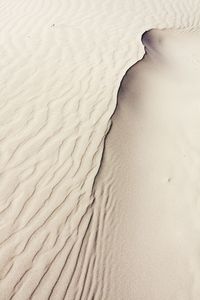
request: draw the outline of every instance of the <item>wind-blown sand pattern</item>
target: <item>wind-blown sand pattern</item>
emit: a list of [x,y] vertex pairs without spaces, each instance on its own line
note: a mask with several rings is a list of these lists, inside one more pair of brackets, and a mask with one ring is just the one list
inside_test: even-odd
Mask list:
[[[200,22],[200,2],[187,0],[171,1],[121,1],[86,1],[2,0],[0,4],[1,28],[0,42],[1,64],[0,73],[1,83],[0,122],[1,126],[0,145],[0,196],[0,300],[15,299],[19,300],[36,299],[98,300],[161,299],[199,299],[199,279],[198,162],[198,92],[197,88],[199,69],[198,53],[189,55],[186,50],[196,49],[198,37],[191,32],[198,30]],[[141,41],[142,34],[152,28],[161,29],[181,29],[188,32],[181,45],[172,46],[172,54],[169,48],[169,68],[167,60],[163,67],[155,63],[160,72],[166,67],[171,77],[175,76],[174,84],[168,88],[177,89],[179,77],[174,70],[182,66],[181,56],[192,58],[182,70],[195,66],[194,74],[181,78],[182,86],[187,86],[189,80],[189,94],[184,101],[191,97],[191,106],[183,104],[185,115],[177,115],[182,109],[179,99],[175,104],[173,119],[176,125],[173,135],[167,136],[166,141],[157,138],[155,129],[160,120],[145,132],[146,139],[138,134],[134,119],[131,126],[129,117],[119,113],[123,103],[117,108],[106,147],[105,141],[117,103],[117,95],[122,78],[128,69],[144,56],[144,47]],[[139,195],[132,194],[132,180],[139,194],[144,189],[146,194],[150,194],[150,186],[155,177],[164,180],[164,190],[159,186],[159,194],[165,193],[165,186],[171,186],[162,201],[167,202],[173,192],[179,193],[175,203],[163,206],[149,195],[148,200],[159,209],[167,209],[165,221],[154,224],[154,214],[151,223],[140,222],[133,210],[144,210],[143,218],[146,213],[145,195],[140,195],[142,202],[140,207],[134,208]],[[161,163],[165,146],[169,149],[168,154],[172,160],[179,157],[177,170],[182,174],[184,167],[188,176],[176,180],[176,172],[169,168],[169,172],[162,174],[162,164],[155,169],[152,167],[155,156]],[[126,141],[126,125],[122,131],[114,129],[123,117],[136,133],[137,142],[127,141],[127,148],[120,148],[112,155],[113,140],[122,137],[122,142]],[[129,152],[139,154],[151,145],[153,151],[156,141],[158,145],[144,171],[138,164],[148,158],[148,152],[141,156],[137,166],[121,159],[129,156]],[[148,89],[157,81],[156,68],[149,82],[146,77],[139,85],[148,108],[157,87],[148,93]],[[158,133],[165,136],[167,128],[171,130],[172,123],[168,121],[173,105],[173,91],[163,126]],[[162,246],[150,249],[149,256],[145,248],[154,242],[154,227],[161,228],[156,234],[161,239]],[[129,234],[143,235],[147,238],[148,223],[152,224],[149,236],[143,248],[138,237],[134,240]],[[131,196],[125,197],[129,190],[122,182],[130,172]],[[149,258],[154,258],[154,250],[158,259],[154,265],[157,270],[149,272]],[[175,224],[179,229],[180,217],[185,220],[183,232],[173,231]],[[147,59],[142,68],[154,69],[154,64]],[[180,215],[176,224],[176,215],[167,220],[174,208]],[[168,249],[170,239],[178,236],[174,247]],[[152,180],[146,184],[146,178],[153,169]],[[168,238],[162,235],[169,224]],[[165,43],[171,45],[171,32]],[[165,93],[162,82],[159,93]],[[168,53],[163,46],[159,53]],[[123,165],[124,173],[116,171]],[[130,197],[135,199],[129,208]],[[160,107],[160,118],[165,115]],[[122,89],[118,100],[124,97]],[[125,211],[118,202],[127,206]],[[182,159],[186,150],[187,160]],[[173,269],[162,270],[172,265]],[[133,230],[137,223],[137,232]],[[185,233],[189,240],[185,242]],[[167,258],[162,255],[167,251]],[[187,112],[190,116],[187,123]],[[140,174],[145,177],[139,180]],[[183,197],[183,208],[180,202]],[[174,280],[170,277],[173,271]]]

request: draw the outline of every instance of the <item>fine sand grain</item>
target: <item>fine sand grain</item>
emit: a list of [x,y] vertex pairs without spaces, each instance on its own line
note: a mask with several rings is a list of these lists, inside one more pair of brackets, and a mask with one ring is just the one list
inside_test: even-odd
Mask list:
[[[78,300],[196,300],[200,299],[199,290],[200,285],[198,184],[199,180],[199,90],[198,86],[199,68],[199,50],[200,0],[194,0],[72,0],[1,0],[0,5],[0,170],[0,300],[25,300],[29,299]],[[120,84],[127,70],[134,65],[122,82],[117,103],[117,96]],[[142,34],[153,28],[165,31],[151,31],[141,40]],[[147,52],[144,59],[135,65],[144,56],[144,44]],[[105,136],[109,137],[105,148]],[[113,125],[109,133],[112,118]]]

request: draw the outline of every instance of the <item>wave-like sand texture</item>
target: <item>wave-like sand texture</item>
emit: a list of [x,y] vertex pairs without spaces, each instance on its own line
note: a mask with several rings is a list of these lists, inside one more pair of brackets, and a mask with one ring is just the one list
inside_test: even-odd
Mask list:
[[116,230],[112,212],[115,206],[115,201],[110,199],[110,195],[115,197],[114,180],[112,169],[96,185],[101,165],[105,139],[111,123],[110,119],[115,109],[119,85],[126,71],[144,55],[144,49],[140,39],[143,32],[152,28],[162,29],[171,28],[190,30],[198,27],[200,23],[200,2],[187,0],[171,1],[134,1],[126,0],[106,1],[60,0],[54,1],[34,0],[2,0],[0,4],[0,21],[1,27],[0,44],[1,66],[0,70],[1,86],[0,119],[1,130],[0,141],[0,181],[0,300],[50,299],[85,300],[140,299],[129,293],[124,294],[127,280],[122,276],[120,282],[125,288],[115,294],[110,280],[114,271],[113,266],[112,239]]

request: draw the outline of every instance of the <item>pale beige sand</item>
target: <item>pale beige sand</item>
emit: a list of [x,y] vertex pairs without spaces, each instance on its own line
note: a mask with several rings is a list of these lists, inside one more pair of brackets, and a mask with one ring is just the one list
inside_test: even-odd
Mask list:
[[180,31],[159,31],[153,30],[142,36],[146,51],[145,57],[128,71],[122,82],[119,92],[117,108],[112,118],[112,127],[107,139],[101,171],[96,184],[98,190],[102,183],[102,191],[111,177],[110,188],[106,190],[107,199],[115,208],[104,222],[109,224],[111,218],[114,224],[111,230],[107,226],[107,230],[114,238],[107,246],[107,250],[112,249],[112,261],[111,265],[112,275],[107,273],[111,290],[107,299],[176,300],[200,299],[200,188],[200,86],[199,82],[200,74],[200,32],[188,33]]
[[[121,157],[111,157],[111,167],[101,168],[105,137],[109,129],[111,117],[115,109],[118,89],[125,72],[144,55],[144,48],[141,42],[143,32],[152,28],[162,29],[171,28],[175,29],[196,30],[200,24],[200,0],[114,0],[87,0],[1,0],[0,5],[0,93],[0,283],[0,300],[54,299],[87,300],[138,299],[140,291],[145,291],[141,282],[142,275],[138,270],[138,277],[133,271],[134,259],[132,241],[129,237],[136,223],[144,232],[149,225],[137,223],[137,216],[129,205],[128,189],[124,190],[124,201],[117,192],[116,182],[123,192],[124,186],[121,173],[113,169],[127,162]],[[196,251],[189,247],[188,255],[195,260],[191,262],[191,273],[194,278],[193,300],[198,294],[198,264]],[[174,291],[169,276],[170,272],[166,270],[166,275],[152,272],[152,288],[155,287],[157,277],[161,293],[166,280],[169,280],[168,287]],[[138,155],[143,152],[141,147],[151,145],[155,149],[155,131],[149,128],[148,140],[138,135]],[[117,198],[127,206],[127,213],[121,208],[122,219],[115,218],[114,210]],[[140,189],[144,190],[143,200],[151,187],[144,184],[146,174],[142,180],[137,182],[137,199]],[[198,181],[197,169],[189,163],[188,171],[190,180]],[[183,295],[191,290],[190,273],[184,279]],[[195,222],[195,217],[189,200],[186,222]],[[171,170],[164,181],[171,175],[172,182],[164,184],[176,190],[176,177]],[[191,234],[190,225],[188,235],[193,246],[198,240],[198,233]],[[164,240],[163,249],[169,246],[168,241],[161,233],[165,230],[161,227],[157,235]],[[191,154],[191,161],[199,161],[195,144]],[[161,161],[163,144],[161,139],[158,144],[157,156]],[[145,171],[137,167],[135,171],[139,175],[153,169],[150,164]],[[133,166],[128,161],[124,176],[133,171]],[[148,163],[148,151],[137,162]],[[173,147],[168,155],[176,158],[178,149]],[[152,179],[162,175],[160,163]],[[191,189],[185,184],[182,192],[185,198]],[[174,235],[173,216],[169,234],[169,240]],[[187,261],[186,252],[180,255],[179,263]],[[171,65],[177,62],[180,69],[181,62],[178,53]],[[195,114],[193,122],[198,122],[196,107],[192,106]],[[119,233],[119,243],[114,244],[113,237]],[[127,151],[126,160],[135,148],[129,147]],[[124,254],[119,257],[113,253],[113,248]],[[182,106],[176,105],[174,118]],[[141,86],[141,92],[148,89],[144,82]],[[185,206],[183,206],[180,216],[185,217]],[[182,269],[178,265],[175,280]],[[141,213],[146,211],[145,205],[140,207]],[[115,225],[124,223],[119,231]],[[187,272],[189,267],[185,264],[182,268]],[[183,45],[187,44],[191,38],[187,37]],[[191,40],[191,45],[196,44],[196,38]],[[152,216],[151,230],[153,230],[154,220]],[[138,241],[138,251],[147,249],[140,247]],[[126,135],[127,131],[125,126],[122,135]],[[169,114],[171,110],[167,105],[166,109]],[[166,114],[166,124],[170,124]],[[134,284],[134,280],[139,280],[139,284]],[[134,180],[131,173],[128,179]],[[144,285],[149,285],[148,278]],[[124,244],[121,238],[124,233]],[[152,99],[144,95],[144,99]],[[183,134],[179,134],[181,142]],[[127,148],[131,144],[127,140]],[[130,193],[132,198],[132,183]]]

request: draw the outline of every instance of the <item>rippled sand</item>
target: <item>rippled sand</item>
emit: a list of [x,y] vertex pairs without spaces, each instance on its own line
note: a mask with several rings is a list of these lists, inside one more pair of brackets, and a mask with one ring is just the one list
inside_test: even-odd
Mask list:
[[[150,0],[101,1],[65,0],[50,1],[38,0],[2,0],[0,4],[0,23],[1,27],[0,42],[0,161],[0,300],[54,299],[79,300],[172,300],[199,299],[199,206],[198,202],[199,130],[199,44],[200,0]],[[147,54],[141,62],[145,49]]]

